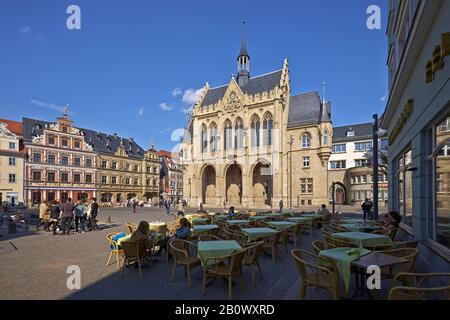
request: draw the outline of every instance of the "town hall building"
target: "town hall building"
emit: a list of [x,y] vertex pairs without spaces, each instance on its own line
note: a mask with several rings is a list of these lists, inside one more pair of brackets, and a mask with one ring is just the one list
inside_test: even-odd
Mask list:
[[206,83],[199,98],[192,111],[180,149],[180,159],[184,172],[184,198],[193,206],[203,205],[207,207],[232,206],[239,208],[276,208],[283,198],[284,207],[318,206],[323,203],[328,203],[327,168],[332,146],[331,103],[321,99],[319,92],[314,92],[292,95],[289,75],[288,60],[285,59],[281,69],[253,77],[250,73],[250,56],[243,36],[240,52],[238,56],[238,72],[236,78],[233,74],[228,84],[212,88]]

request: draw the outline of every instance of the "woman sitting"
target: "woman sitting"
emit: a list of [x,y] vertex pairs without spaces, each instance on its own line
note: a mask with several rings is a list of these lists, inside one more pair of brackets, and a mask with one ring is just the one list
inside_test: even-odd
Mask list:
[[151,239],[152,235],[152,232],[149,227],[149,223],[146,221],[141,221],[138,226],[137,230],[135,230],[132,234],[130,238],[130,241],[142,242],[145,247],[145,249],[150,250],[153,248],[153,240]]
[[233,218],[235,215],[235,209],[233,206],[229,208],[228,213],[227,213],[229,218]]
[[378,224],[381,226],[383,226],[383,229],[387,229],[390,230],[398,228],[400,223],[402,219],[399,213],[395,211],[390,211],[389,213],[385,215],[383,220]]
[[168,242],[176,238],[179,239],[186,239],[190,236],[191,232],[191,225],[188,219],[187,218],[183,218],[179,220],[180,225],[176,230],[175,234],[172,234],[167,237],[164,238],[160,243],[160,247],[157,253],[157,254],[161,254],[162,250],[166,249]]

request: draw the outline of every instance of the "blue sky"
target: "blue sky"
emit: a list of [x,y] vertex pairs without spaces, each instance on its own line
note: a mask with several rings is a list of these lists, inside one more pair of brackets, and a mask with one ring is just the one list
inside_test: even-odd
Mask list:
[[[266,1],[148,0],[70,0],[42,0],[36,1],[2,0],[0,4],[0,117],[18,120],[23,116],[51,120],[60,115],[59,108],[67,103],[76,126],[132,137],[145,148],[153,140],[157,148],[171,149],[176,143],[170,140],[173,130],[184,127],[186,116],[184,112],[194,101],[196,91],[208,81],[212,87],[228,83],[231,74],[236,73],[236,58],[239,51],[244,19],[248,50],[251,56],[250,72],[253,76],[281,69],[284,57],[289,59],[291,89],[293,94],[322,89],[322,81],[326,81],[326,98],[332,100],[332,117],[335,126],[370,121],[373,113],[383,113],[387,93],[386,50],[386,2],[378,0],[316,0],[312,1],[288,0]],[[366,27],[367,7],[373,4],[380,5],[382,14],[382,30],[370,30]],[[66,26],[67,8],[71,3],[81,7],[81,30],[68,30]]]

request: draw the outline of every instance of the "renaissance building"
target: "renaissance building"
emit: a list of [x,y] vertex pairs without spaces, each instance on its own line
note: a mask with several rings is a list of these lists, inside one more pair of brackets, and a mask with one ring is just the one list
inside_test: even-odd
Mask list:
[[281,69],[253,77],[250,72],[250,56],[243,36],[240,52],[237,58],[238,65],[237,76],[232,75],[227,84],[212,88],[207,82],[198,100],[194,106],[186,128],[180,151],[180,157],[184,175],[184,196],[192,206],[202,204],[212,207],[233,205],[239,208],[264,208],[277,207],[282,198],[286,207],[295,207],[311,205],[317,206],[328,201],[327,164],[331,151],[332,132],[331,115],[331,103],[321,100],[319,93],[315,92],[292,95],[289,77],[288,59],[285,59]]

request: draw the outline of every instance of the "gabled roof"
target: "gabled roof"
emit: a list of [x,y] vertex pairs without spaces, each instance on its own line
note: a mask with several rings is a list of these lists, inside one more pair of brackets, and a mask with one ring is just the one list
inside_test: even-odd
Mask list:
[[322,103],[318,92],[311,92],[292,96],[290,97],[289,106],[288,123],[287,128],[304,125],[315,124],[326,121],[331,121],[331,102],[325,102],[325,108],[322,108]]
[[[246,94],[252,95],[272,90],[273,89],[278,86],[281,80],[282,70],[278,70],[267,74],[255,77],[250,78],[248,82],[244,85],[240,87],[242,91]],[[223,98],[228,87],[228,84],[215,88],[209,89],[204,98],[201,105],[204,106],[216,103]]]
[[[84,141],[90,144],[95,152],[114,154],[116,153],[122,141],[125,151],[129,157],[142,158],[146,151],[131,139],[128,139],[117,136],[82,128],[79,128],[84,135]],[[53,123],[35,119],[23,118],[24,141],[30,143],[31,143],[34,135],[42,135],[46,125]]]
[[[333,129],[333,143],[343,142],[372,139],[372,135],[373,131],[372,124],[371,122],[367,123],[358,124],[335,127]],[[354,136],[347,136],[347,132],[351,132],[352,131],[354,132]],[[385,133],[379,136],[383,138],[386,134]]]
[[23,136],[23,129],[22,122],[15,121],[11,120],[4,119],[0,119],[1,124],[2,123],[5,123],[8,130],[15,134],[19,136]]

